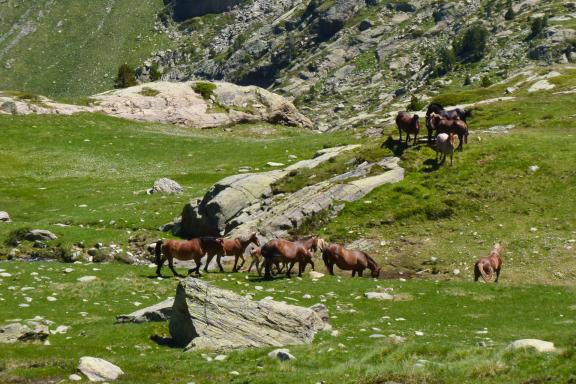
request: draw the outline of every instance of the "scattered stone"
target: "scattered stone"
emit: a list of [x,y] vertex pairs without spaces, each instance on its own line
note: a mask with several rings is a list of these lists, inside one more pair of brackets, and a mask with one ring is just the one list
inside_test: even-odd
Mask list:
[[69,380],[72,381],[81,381],[82,379],[82,377],[76,374],[72,374],[69,376]]
[[366,298],[370,299],[379,300],[394,300],[394,296],[388,293],[384,292],[367,292],[364,294]]
[[11,277],[13,275],[7,272],[0,272],[0,277],[7,278],[7,277]]
[[97,280],[97,277],[95,276],[84,276],[79,278],[78,277],[77,281],[85,283],[87,282],[91,282]]
[[311,271],[310,273],[309,271],[309,277],[313,279],[319,279],[325,276],[326,275],[320,272],[315,271]]
[[368,337],[371,338],[385,338],[386,336],[382,334],[372,334]]
[[66,273],[70,273],[74,272],[74,269],[72,268],[65,268],[64,271]]
[[453,274],[454,276],[458,276],[461,272],[460,270],[456,268],[456,269],[453,270]]
[[176,181],[166,178],[162,178],[155,181],[152,190],[151,188],[151,193],[155,193],[174,194],[182,193],[184,190]]
[[115,380],[124,373],[119,367],[103,359],[85,356],[80,358],[78,370],[86,376],[91,381],[98,382],[111,381]]
[[338,334],[340,334],[338,330],[334,330],[329,334],[333,337],[336,337],[340,335]]
[[68,326],[60,325],[54,330],[50,331],[51,334],[66,334],[69,329],[69,327]]
[[56,298],[52,296],[48,296],[47,299],[47,301],[52,302],[57,301],[57,298]]
[[285,165],[285,164],[277,162],[268,162],[267,165],[271,167],[281,167]]
[[277,349],[272,351],[267,355],[271,358],[274,358],[283,361],[295,360],[296,358],[291,354],[290,353],[289,349]]
[[184,346],[191,351],[200,349],[222,351],[249,347],[280,346],[292,344],[307,344],[312,342],[316,332],[324,328],[325,324],[315,310],[296,306],[270,300],[253,301],[227,290],[215,287],[200,279],[186,278],[180,281],[176,294],[169,329],[175,343]]
[[509,344],[508,349],[514,350],[526,348],[533,348],[542,353],[545,352],[555,352],[556,348],[552,342],[545,341],[537,339],[521,339],[513,342]]
[[0,344],[10,344],[18,342],[35,341],[44,341],[49,335],[48,327],[44,325],[35,323],[28,325],[17,323],[12,323],[7,325],[0,327]]
[[32,230],[23,237],[27,240],[32,241],[38,241],[36,240],[44,241],[48,241],[57,239],[57,236],[51,232],[47,230],[40,230],[36,229],[38,230]]
[[230,371],[229,374],[234,376],[238,376],[241,374],[237,371]]
[[0,222],[11,222],[11,219],[8,213],[4,211],[0,211]]
[[228,355],[218,355],[213,359],[216,361],[222,361],[226,360],[227,356]]
[[405,342],[407,338],[393,334],[390,334],[388,338],[388,342],[391,344],[401,344]]
[[421,331],[415,331],[415,335],[418,336],[424,336],[424,333]]
[[153,322],[157,322],[166,321],[170,319],[172,313],[172,309],[174,302],[174,298],[169,298],[159,303],[139,310],[127,315],[120,315],[116,317],[116,323],[126,323],[131,322],[136,323]]
[[531,227],[530,230],[530,232],[534,233],[538,231],[539,230],[535,227]]
[[529,170],[532,172],[535,172],[539,170],[541,168],[537,165],[531,165],[533,166],[529,166]]

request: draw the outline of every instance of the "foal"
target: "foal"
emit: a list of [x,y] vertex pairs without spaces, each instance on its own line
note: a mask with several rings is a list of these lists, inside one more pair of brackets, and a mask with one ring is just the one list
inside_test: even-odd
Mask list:
[[502,250],[502,245],[498,242],[494,247],[488,257],[483,257],[477,260],[474,267],[474,272],[475,276],[474,281],[478,281],[481,276],[485,282],[490,281],[494,272],[496,273],[496,277],[495,282],[498,282],[499,277],[502,264],[502,260],[501,256]]
[[[221,256],[234,256],[235,258],[233,272],[237,272],[244,265],[245,261],[244,254],[249,244],[253,242],[256,246],[260,246],[260,243],[256,233],[252,233],[247,239],[238,238],[230,239],[220,238],[216,239],[220,247],[219,252],[216,253],[217,257],[217,263],[222,273],[224,271],[221,262]],[[214,255],[209,255],[204,270],[207,271],[207,268]],[[241,257],[242,263],[238,267],[238,261]]]

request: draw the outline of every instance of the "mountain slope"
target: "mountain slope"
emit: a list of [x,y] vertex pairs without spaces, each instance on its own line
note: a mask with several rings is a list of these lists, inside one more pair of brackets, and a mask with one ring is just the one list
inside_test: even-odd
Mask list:
[[104,0],[80,1],[66,0],[62,1],[48,0],[8,0],[0,3],[0,89],[10,89],[56,96],[85,96],[111,88],[119,65],[126,62],[136,66],[153,51],[170,46],[169,39],[163,34],[154,30],[157,13],[163,9],[163,0]]

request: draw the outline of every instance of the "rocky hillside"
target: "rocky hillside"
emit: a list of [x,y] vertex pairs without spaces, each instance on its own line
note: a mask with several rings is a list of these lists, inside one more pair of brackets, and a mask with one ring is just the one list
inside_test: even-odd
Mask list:
[[441,91],[466,84],[486,85],[506,79],[513,74],[530,66],[576,61],[576,4],[557,0],[542,2],[538,0],[515,1],[501,0],[434,1],[334,0],[256,0],[243,2],[222,13],[199,15],[182,21],[181,9],[185,1],[174,0],[168,8],[173,10],[176,19],[164,18],[163,30],[174,37],[175,50],[161,50],[152,56],[139,71],[140,80],[147,81],[152,66],[159,68],[164,79],[177,80],[201,78],[222,79],[240,84],[256,84],[294,98],[308,108],[322,130],[345,128],[361,123],[376,122],[382,117],[380,112],[391,109],[397,102],[403,108],[412,94],[424,101]]

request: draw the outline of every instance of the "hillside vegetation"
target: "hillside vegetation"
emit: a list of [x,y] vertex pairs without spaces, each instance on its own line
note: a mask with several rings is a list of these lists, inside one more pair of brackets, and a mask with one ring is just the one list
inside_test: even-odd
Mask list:
[[131,0],[58,1],[50,0],[8,0],[0,2],[0,89],[22,91],[56,97],[67,97],[86,96],[112,88],[119,66],[124,63],[134,66],[140,65],[152,52],[171,47],[167,35],[155,31],[156,14],[163,9],[163,0],[149,0],[145,1]]

